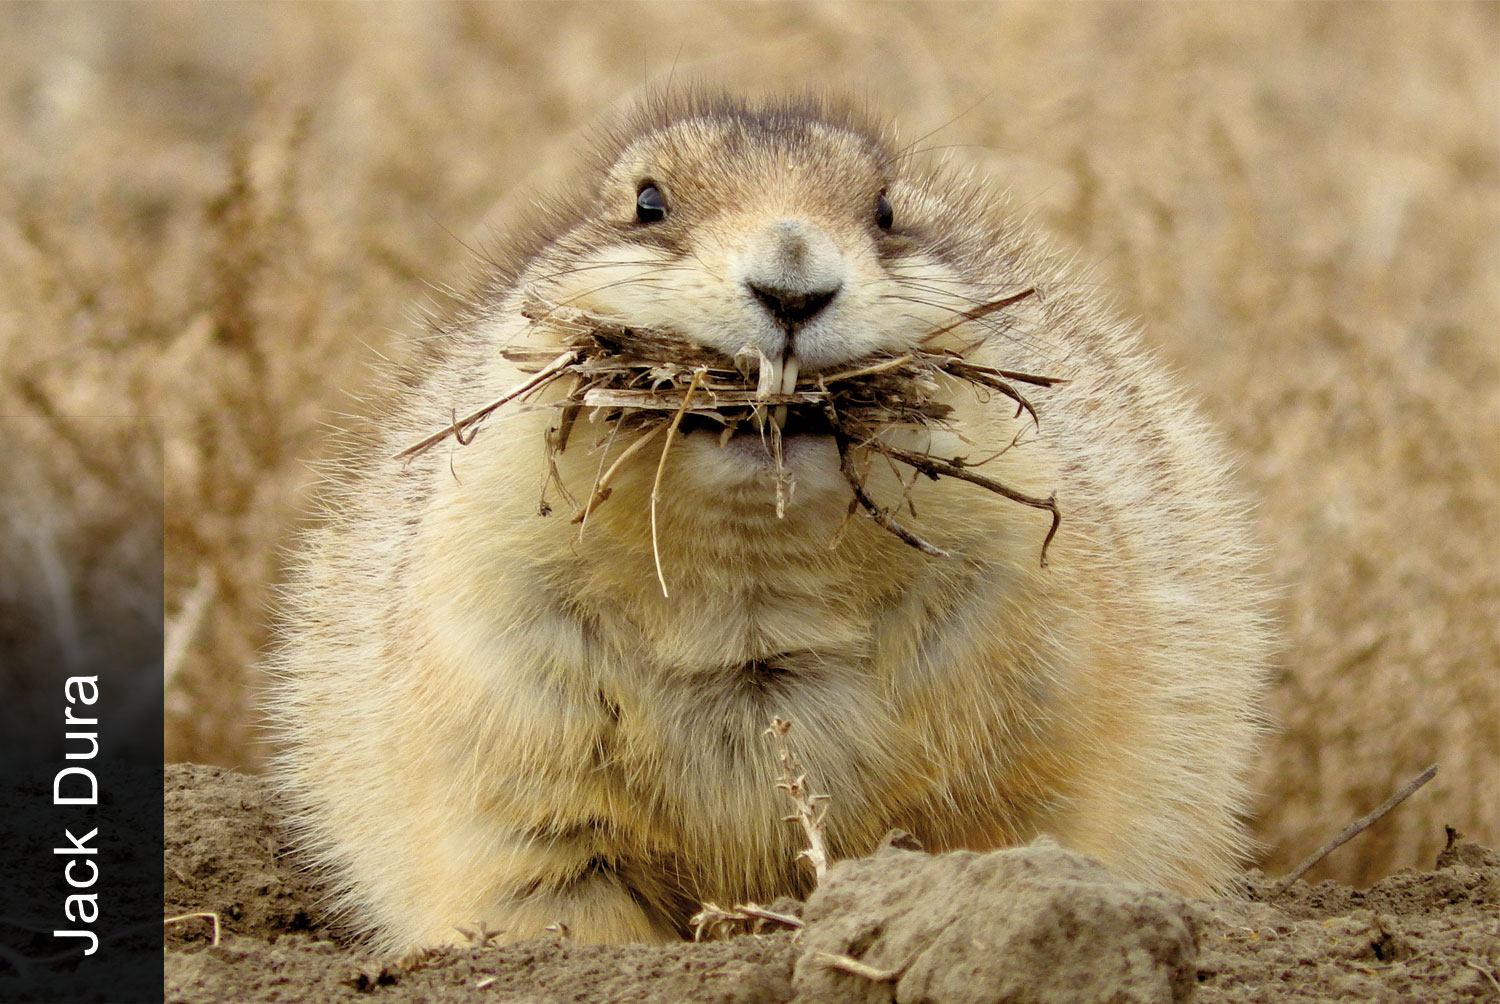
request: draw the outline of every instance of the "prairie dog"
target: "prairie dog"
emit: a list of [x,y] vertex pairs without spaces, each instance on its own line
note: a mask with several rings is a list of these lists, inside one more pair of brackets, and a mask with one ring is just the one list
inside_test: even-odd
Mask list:
[[[796,722],[788,740],[815,788],[830,795],[826,839],[834,857],[862,855],[898,826],[933,850],[995,848],[1047,833],[1132,879],[1197,893],[1223,879],[1248,846],[1241,827],[1270,641],[1244,515],[1218,444],[1136,337],[985,181],[950,166],[924,167],[860,113],[823,100],[751,102],[694,94],[647,99],[601,141],[597,169],[514,240],[464,317],[432,332],[426,354],[392,386],[383,419],[342,461],[288,583],[272,710],[284,749],[275,767],[309,860],[327,876],[349,925],[386,950],[457,941],[456,926],[481,922],[515,940],[560,922],[578,940],[676,939],[701,901],[764,901],[811,886],[763,730],[774,715]],[[948,422],[890,433],[891,439],[974,464],[1019,491],[1056,498],[1064,520],[1041,561],[1049,515],[951,479],[915,478],[878,458],[866,473],[865,491],[947,556],[914,549],[855,507],[833,437],[798,413],[785,420],[779,469],[764,436],[681,425],[666,456],[651,447],[626,458],[580,529],[562,506],[543,516],[556,390],[404,461],[398,452],[527,379],[514,351],[557,349],[556,330],[522,313],[535,301],[564,306],[788,373],[819,374],[897,356],[933,336],[975,362],[1064,380],[1034,394],[1037,423],[1003,395],[943,384]],[[555,461],[557,482],[580,500],[630,441],[583,417]],[[983,317],[976,307],[1035,291]]]

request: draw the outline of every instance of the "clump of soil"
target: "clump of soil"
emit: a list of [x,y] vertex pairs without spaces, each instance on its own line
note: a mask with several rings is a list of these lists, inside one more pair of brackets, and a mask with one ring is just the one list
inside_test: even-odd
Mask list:
[[988,853],[956,852],[937,856],[891,848],[866,859],[841,862],[809,899],[803,915],[808,924],[795,970],[794,987],[802,1000],[863,1002],[936,1001],[966,1004],[1013,1000],[1052,1004],[1150,1004],[1189,1001],[1196,986],[1197,922],[1195,910],[1178,896],[1115,879],[1103,866],[1042,838],[1030,846]]
[[836,864],[803,909],[804,930],[662,946],[587,946],[561,937],[498,945],[477,934],[472,945],[403,960],[374,957],[341,937],[319,912],[319,890],[294,867],[278,826],[275,799],[260,779],[216,768],[173,764],[167,767],[165,915],[214,911],[223,927],[216,946],[207,920],[176,921],[167,925],[166,1000],[174,1002],[268,1001],[501,1002],[609,1001],[660,1004],[891,1001],[1161,1002],[1500,1001],[1500,853],[1453,841],[1430,872],[1402,871],[1363,891],[1331,883],[1299,884],[1272,899],[1273,882],[1252,871],[1234,897],[1190,901],[1114,879],[1100,866],[1045,841],[1005,852],[931,855],[891,848],[872,858]]

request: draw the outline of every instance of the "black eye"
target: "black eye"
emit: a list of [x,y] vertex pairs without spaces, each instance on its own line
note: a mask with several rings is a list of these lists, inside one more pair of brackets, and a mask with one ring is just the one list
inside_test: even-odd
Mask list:
[[877,226],[884,230],[890,230],[893,225],[893,210],[884,191],[877,196],[875,218]]
[[647,224],[659,222],[664,219],[667,213],[667,208],[661,192],[657,186],[649,182],[642,185],[638,192],[636,207],[636,217],[638,222]]

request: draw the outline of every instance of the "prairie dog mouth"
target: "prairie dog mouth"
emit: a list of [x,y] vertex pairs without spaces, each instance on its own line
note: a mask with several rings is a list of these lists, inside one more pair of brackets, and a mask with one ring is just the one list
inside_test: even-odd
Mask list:
[[[799,455],[815,445],[813,437],[830,437],[837,448],[838,470],[852,489],[851,512],[862,508],[876,523],[915,548],[939,557],[949,554],[900,525],[864,488],[869,462],[877,456],[935,480],[944,477],[965,481],[1025,506],[1049,512],[1053,521],[1042,546],[1042,564],[1062,517],[1055,498],[1023,493],[976,471],[1021,443],[1024,427],[1001,449],[977,461],[961,456],[946,457],[902,447],[884,435],[888,430],[946,427],[955,408],[944,400],[944,389],[967,384],[978,392],[1007,399],[1036,427],[1038,413],[1017,385],[1048,389],[1059,381],[1052,377],[998,368],[969,360],[963,351],[930,344],[938,337],[1035,295],[1032,288],[957,313],[954,320],[926,331],[905,352],[876,354],[832,372],[805,373],[794,351],[772,358],[750,349],[731,357],[667,331],[634,327],[577,308],[536,300],[520,312],[550,336],[547,347],[511,344],[500,353],[530,375],[494,399],[396,453],[393,459],[405,461],[450,438],[468,446],[487,418],[503,406],[558,383],[560,398],[528,406],[555,409],[559,417],[543,437],[552,483],[574,503],[576,523],[609,497],[611,479],[626,461],[659,442],[651,500],[655,541],[655,507],[672,442],[677,434],[712,429],[725,447],[741,432],[754,432],[764,447],[741,438],[742,449],[758,464],[767,452],[775,472],[777,516],[783,515],[794,479],[783,463],[783,439],[791,437]],[[602,462],[590,497],[573,501],[558,479],[553,458],[565,450],[579,415],[609,428],[599,443],[606,450],[623,431],[632,440],[607,467]],[[550,512],[544,491],[538,512]]]
[[[757,431],[765,433],[768,421],[781,433],[785,434],[790,407],[786,404],[778,404],[771,407],[768,414],[764,403],[776,396],[791,396],[795,391],[801,364],[794,351],[789,350],[776,360],[758,351],[759,368],[755,399],[758,403],[752,412],[752,419]],[[743,354],[736,359],[744,358]]]

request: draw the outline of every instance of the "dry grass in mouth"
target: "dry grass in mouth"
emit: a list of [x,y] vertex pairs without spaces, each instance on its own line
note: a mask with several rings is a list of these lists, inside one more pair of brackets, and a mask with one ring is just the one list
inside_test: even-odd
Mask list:
[[[949,477],[969,482],[1020,504],[1051,512],[1052,522],[1041,548],[1041,564],[1062,520],[1055,497],[1030,496],[976,472],[1016,442],[978,462],[901,449],[882,440],[888,429],[944,426],[953,409],[937,399],[942,376],[1007,396],[1036,425],[1038,413],[1017,385],[1049,388],[1060,380],[967,362],[961,351],[915,348],[831,373],[801,374],[793,356],[782,362],[759,355],[730,357],[659,330],[630,327],[574,308],[538,302],[527,305],[522,314],[558,335],[562,349],[508,349],[504,356],[536,371],[503,395],[398,453],[396,459],[412,458],[450,437],[467,446],[489,414],[560,380],[571,381],[562,400],[551,404],[561,415],[546,434],[551,483],[574,508],[573,522],[581,523],[610,496],[610,483],[624,463],[665,431],[651,496],[653,548],[657,539],[655,512],[667,455],[682,423],[720,428],[722,443],[737,432],[752,431],[763,437],[777,465],[777,516],[783,515],[791,483],[782,468],[781,439],[789,420],[830,434],[837,444],[842,472],[853,492],[850,515],[862,507],[877,524],[926,554],[950,555],[897,522],[892,515],[902,507],[881,508],[869,495],[864,484],[876,455],[911,469],[912,476]],[[607,468],[602,464],[588,499],[580,503],[562,485],[553,461],[566,447],[579,414],[586,409],[610,425],[609,442],[623,433],[636,435]],[[923,335],[918,346],[1033,295],[1032,289],[987,303]]]

